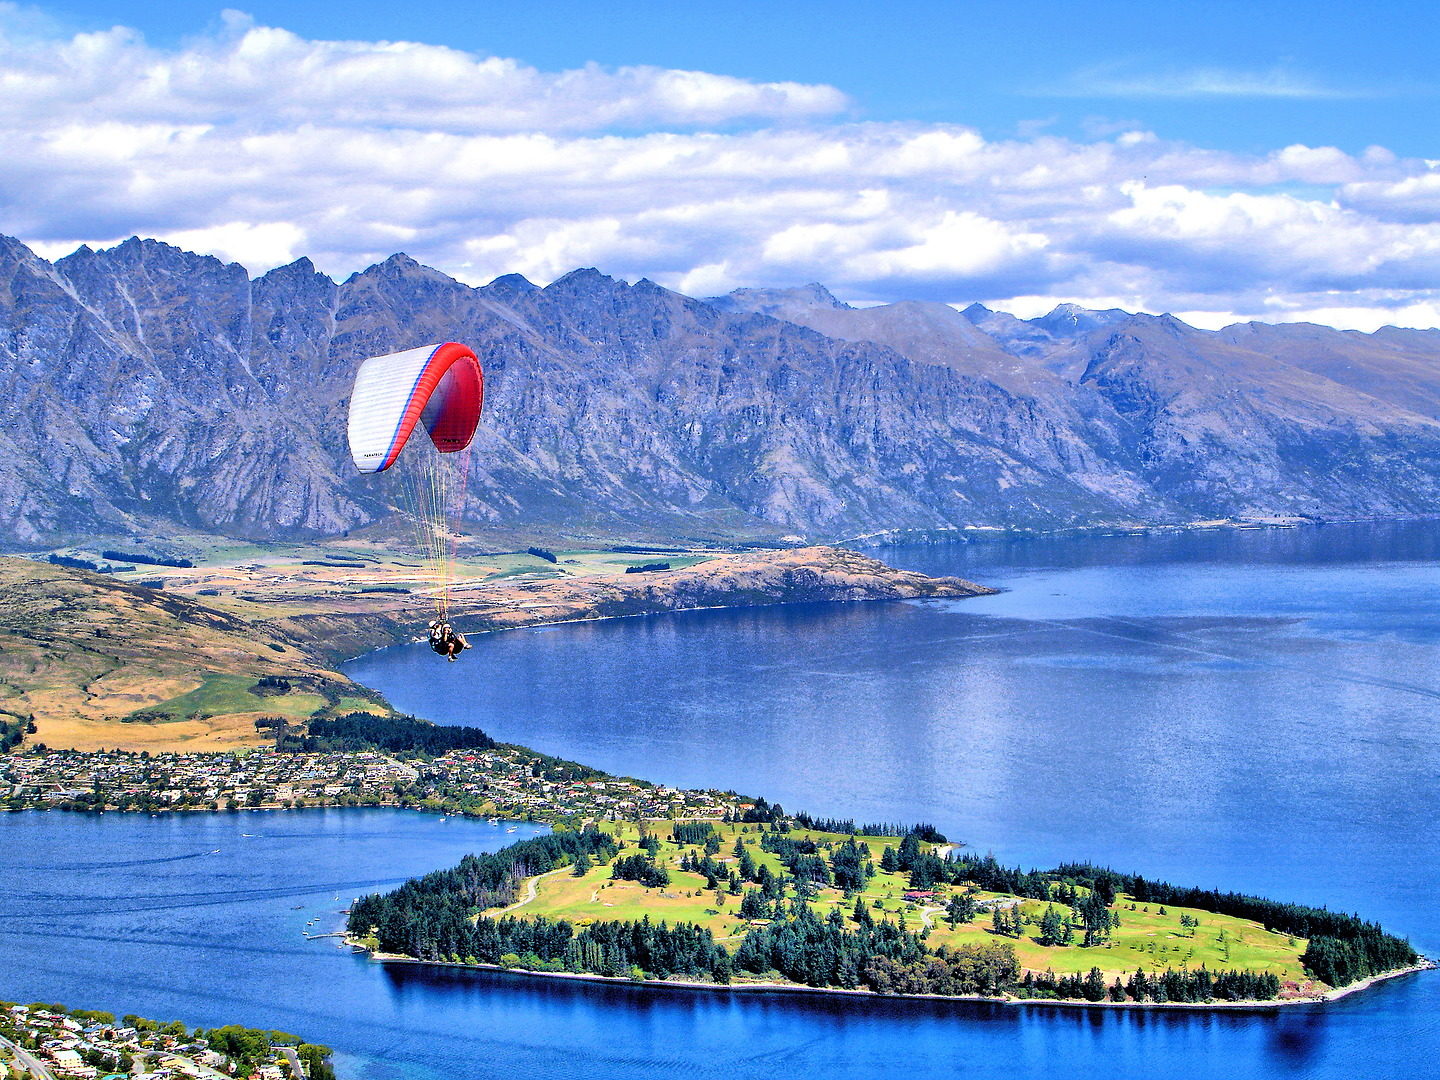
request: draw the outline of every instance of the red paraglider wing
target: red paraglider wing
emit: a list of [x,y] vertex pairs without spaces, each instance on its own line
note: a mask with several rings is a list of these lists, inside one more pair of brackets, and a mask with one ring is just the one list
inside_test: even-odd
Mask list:
[[379,472],[391,466],[418,424],[423,423],[439,453],[462,451],[472,440],[483,405],[483,376],[478,360],[468,347],[452,342],[367,359],[358,371],[351,401],[348,430],[352,460],[362,472]]
[[[447,349],[461,350],[462,355],[456,357],[445,369],[431,393],[420,417],[437,450],[443,454],[465,449],[473,438],[483,406],[483,376],[477,360],[467,348],[452,343],[440,346],[437,355]],[[423,392],[423,381],[416,393]]]

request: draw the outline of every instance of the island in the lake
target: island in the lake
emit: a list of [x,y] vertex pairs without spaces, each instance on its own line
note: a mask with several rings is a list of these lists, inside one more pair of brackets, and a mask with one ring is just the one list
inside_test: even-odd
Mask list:
[[348,914],[349,941],[383,960],[428,962],[575,978],[612,979],[710,989],[793,990],[1117,1005],[1252,1006],[1325,1000],[1387,977],[1431,967],[1408,943],[1353,915],[1219,891],[1180,887],[1083,863],[1028,871],[964,851],[926,825],[901,828],[790,815],[761,799],[722,820],[606,821],[557,831],[413,880],[388,894],[358,898]]

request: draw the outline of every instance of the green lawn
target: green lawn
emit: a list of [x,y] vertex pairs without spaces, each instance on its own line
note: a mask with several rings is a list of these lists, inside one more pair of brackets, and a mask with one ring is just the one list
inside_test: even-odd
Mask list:
[[385,706],[369,698],[349,695],[345,695],[338,698],[331,710],[334,714],[339,715],[352,712],[373,712],[379,714],[389,714]]
[[163,714],[174,720],[182,720],[196,713],[213,716],[257,712],[294,719],[307,718],[327,704],[320,694],[295,692],[279,695],[257,695],[251,692],[256,680],[247,676],[210,675],[201,687],[142,710],[146,714]]
[[[1141,967],[1149,971],[1189,968],[1271,971],[1283,979],[1299,979],[1305,977],[1298,959],[1308,943],[1270,932],[1251,921],[1191,908],[1167,907],[1161,916],[1159,904],[1141,905],[1131,912],[1129,897],[1119,897],[1113,910],[1120,912],[1122,924],[1104,945],[1085,948],[1078,946],[1042,946],[1037,942],[1038,924],[1046,906],[1044,902],[1027,900],[1020,907],[1029,922],[1020,939],[1013,939],[1022,966],[1037,971],[1052,969],[1058,974],[1085,973],[1094,965],[1107,973],[1130,973]],[[988,913],[951,931],[938,912],[930,944],[993,939]],[[1193,932],[1179,923],[1182,913],[1198,918],[1201,924]]]

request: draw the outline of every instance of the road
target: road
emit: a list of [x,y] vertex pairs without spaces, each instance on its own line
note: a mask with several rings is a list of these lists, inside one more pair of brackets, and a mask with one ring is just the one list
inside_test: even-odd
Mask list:
[[525,892],[523,897],[517,901],[495,913],[496,916],[503,915],[519,908],[535,900],[537,895],[537,886],[540,880],[546,877],[566,872],[569,868],[562,868],[528,879],[525,884]]
[[12,1051],[22,1067],[28,1071],[34,1080],[56,1080],[56,1078],[43,1063],[28,1051],[7,1039],[0,1036],[0,1044]]

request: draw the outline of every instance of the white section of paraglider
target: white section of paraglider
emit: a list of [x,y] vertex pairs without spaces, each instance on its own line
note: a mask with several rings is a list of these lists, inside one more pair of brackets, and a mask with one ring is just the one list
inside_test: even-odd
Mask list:
[[348,422],[348,437],[352,458],[357,468],[363,472],[378,472],[390,467],[398,453],[406,414],[429,363],[441,345],[430,345],[397,353],[366,359],[358,370],[352,394]]
[[[469,445],[483,404],[483,377],[477,359],[467,347],[451,342],[366,359],[358,371],[349,409],[348,432],[352,460],[363,473],[383,473],[394,465],[405,516],[411,524],[424,569],[419,591],[433,602],[437,618],[448,621],[455,555],[469,474]],[[412,439],[416,427],[423,428],[430,438]]]

